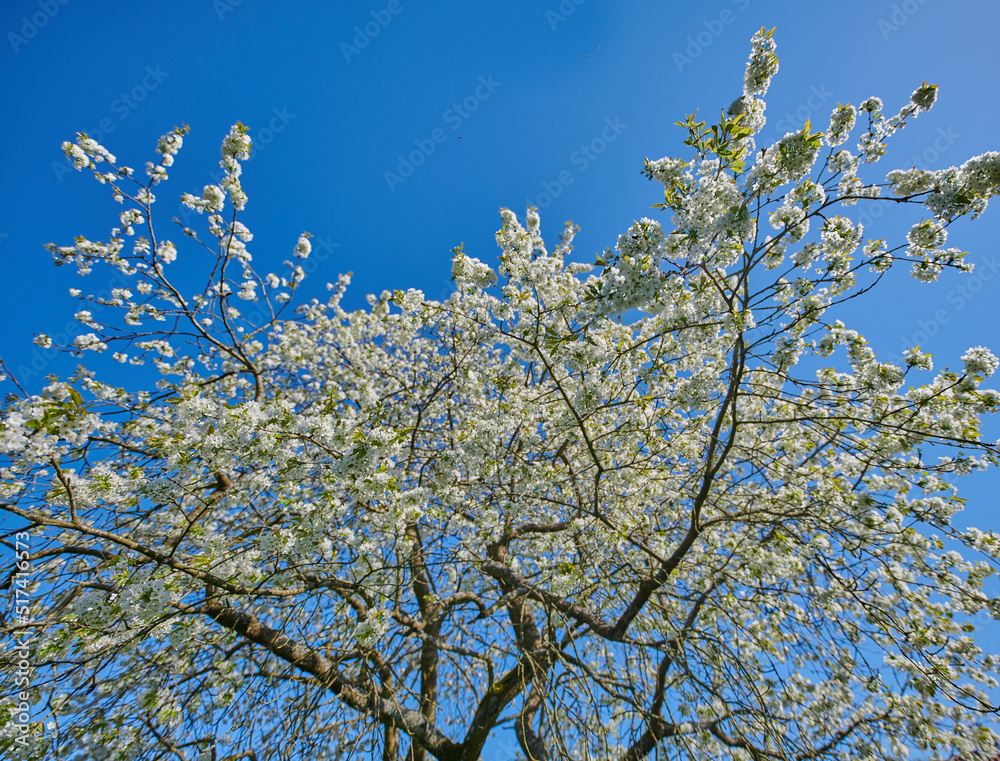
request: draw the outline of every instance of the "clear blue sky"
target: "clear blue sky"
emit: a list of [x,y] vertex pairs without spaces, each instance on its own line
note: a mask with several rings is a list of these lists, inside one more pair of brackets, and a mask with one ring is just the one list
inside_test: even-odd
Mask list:
[[[243,220],[256,235],[251,248],[260,272],[278,269],[303,229],[313,233],[316,271],[303,295],[325,294],[324,283],[349,270],[356,276],[344,305],[360,308],[366,293],[413,286],[438,299],[449,293],[450,249],[464,242],[467,253],[491,262],[502,205],[522,215],[528,202],[541,207],[543,230],[553,241],[568,218],[581,226],[576,255],[589,260],[661,198],[656,186],[640,176],[644,158],[683,154],[682,131],[672,123],[697,110],[710,118],[740,94],[750,36],[760,26],[775,27],[781,66],[768,95],[767,138],[775,139],[811,117],[822,130],[834,105],[880,95],[892,114],[923,80],[940,85],[938,104],[896,137],[880,167],[943,168],[1000,146],[1000,44],[1000,3],[984,0],[842,0],[832,3],[719,0],[686,3],[643,0],[507,0],[502,3],[400,0],[277,3],[254,0],[99,2],[80,0],[4,0],[0,5],[0,97],[5,105],[0,144],[0,356],[36,390],[44,373],[71,371],[73,363],[38,361],[32,333],[60,334],[80,305],[66,294],[78,278],[67,268],[55,270],[43,243],[69,244],[77,234],[104,240],[120,209],[89,176],[67,170],[59,145],[81,130],[100,140],[120,161],[141,170],[161,134],[184,122],[192,127],[167,183],[156,189],[164,231],[183,191],[199,191],[217,168],[221,138],[237,119],[248,125],[257,145],[243,177],[250,200]],[[978,273],[923,287],[901,275],[879,296],[852,305],[851,321],[887,356],[914,342],[935,353],[937,366],[954,365],[968,346],[983,344],[1000,353],[997,307],[1000,285],[1000,203],[978,220],[953,227],[948,243],[970,251]],[[974,481],[969,521],[983,529],[1000,528],[994,505],[1000,473]],[[902,236],[908,225],[885,217],[866,227],[866,237]],[[399,159],[416,151],[422,162],[404,179]]]

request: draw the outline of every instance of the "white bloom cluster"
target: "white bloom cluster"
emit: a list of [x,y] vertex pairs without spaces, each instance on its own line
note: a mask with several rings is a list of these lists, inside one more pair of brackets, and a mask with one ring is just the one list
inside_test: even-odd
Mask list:
[[769,215],[769,223],[777,230],[787,229],[787,238],[790,243],[800,240],[809,230],[809,221],[806,217],[805,211],[798,205],[786,197],[785,202]]
[[93,589],[87,589],[73,601],[74,611],[78,620],[82,625],[92,628],[103,628],[109,624],[114,613],[113,607],[106,599],[106,593]]
[[308,234],[304,234],[299,237],[294,250],[294,253],[297,258],[306,259],[310,254],[312,250],[312,246]]
[[52,255],[57,267],[72,262],[77,265],[77,272],[82,275],[90,274],[94,261],[102,261],[123,271],[129,271],[128,263],[120,255],[122,247],[122,240],[117,237],[112,237],[111,242],[106,244],[91,241],[81,236],[76,241],[73,246],[57,246],[52,243],[46,244],[46,248]]
[[819,246],[811,242],[806,244],[798,251],[791,255],[791,260],[795,266],[808,270],[813,262],[820,256],[821,250]]
[[145,218],[141,211],[134,209],[124,210],[120,215],[120,221],[124,229],[126,235],[130,236],[135,235],[133,225],[142,224]]
[[151,178],[152,184],[156,184],[168,178],[168,174],[166,168],[161,165],[155,165],[150,161],[146,161],[146,173]]
[[911,274],[917,281],[925,283],[935,282],[943,270],[943,266],[929,257],[913,263],[911,270]]
[[989,198],[997,195],[1000,190],[1000,152],[992,151],[967,160],[961,167],[958,174],[958,181],[978,197],[983,198]]
[[624,234],[619,237],[616,252],[605,251],[607,265],[601,279],[601,314],[619,314],[633,308],[640,308],[654,300],[663,282],[663,277],[659,270],[658,264],[662,256],[661,247],[665,239],[660,223],[646,217],[637,222]]
[[242,242],[249,242],[253,240],[254,236],[245,224],[238,220],[234,220],[232,223],[229,231],[231,236],[236,238]]
[[936,249],[943,245],[947,238],[947,230],[940,224],[934,221],[923,221],[913,226],[907,234],[907,240],[911,247],[911,250],[928,249]]
[[[184,205],[201,213],[207,211],[211,213],[210,221],[213,221],[212,217],[217,217],[215,213],[221,211],[224,207],[226,193],[222,186],[215,185],[205,185],[200,198],[190,193],[183,193],[181,200]],[[213,234],[218,236],[221,232],[221,218],[213,222]]]
[[928,85],[925,81],[921,87],[915,90],[911,95],[910,102],[921,110],[929,110],[936,101],[938,88],[937,85]]
[[159,138],[156,150],[161,156],[161,164],[165,167],[170,167],[174,162],[174,157],[183,145],[183,136],[186,131],[184,128],[175,128],[173,131]]
[[384,610],[378,609],[368,610],[366,618],[357,625],[354,630],[354,636],[361,647],[374,647],[382,637],[388,631],[388,615]]
[[648,178],[659,182],[669,189],[676,184],[683,184],[683,180],[691,178],[684,174],[688,164],[680,159],[668,157],[664,157],[654,161],[646,160],[645,164],[644,173]]
[[424,302],[425,298],[424,294],[420,289],[409,288],[398,301],[399,305],[404,311],[409,312],[419,309]]
[[[928,196],[924,203],[938,221],[949,222],[958,217],[966,215],[974,219],[986,209],[988,196],[984,194],[976,194],[965,184],[969,178],[963,175],[958,167],[936,171],[933,191]],[[965,166],[977,160],[971,159]]]
[[176,260],[177,254],[177,250],[175,244],[170,241],[163,241],[156,247],[156,257],[161,263],[168,264]]
[[794,188],[787,196],[785,200],[794,201],[802,205],[803,208],[808,208],[812,206],[822,206],[826,199],[826,194],[822,185],[807,179]]
[[[742,96],[732,102],[727,109],[727,115],[731,117],[743,114],[744,116],[741,122],[741,126],[750,129],[753,135],[759,133],[767,123],[765,114],[766,106],[765,101],[761,98]],[[755,145],[753,137],[745,137],[739,144],[745,153],[753,152]]]
[[760,156],[747,174],[747,192],[768,194],[785,183],[800,180],[811,170],[819,155],[821,143],[812,133],[808,120],[801,130],[788,133]]
[[834,172],[847,174],[852,176],[856,173],[858,163],[861,161],[856,157],[847,149],[840,149],[831,157],[830,164],[831,168]]
[[886,153],[886,139],[905,126],[911,118],[914,118],[931,107],[936,96],[936,86],[925,84],[911,95],[911,101],[902,107],[898,113],[887,119],[882,113],[883,104],[881,100],[873,97],[866,100],[860,105],[860,111],[868,113],[869,128],[861,138],[858,145],[862,160],[866,163],[875,163]]
[[635,258],[647,258],[652,263],[657,263],[660,255],[660,247],[665,237],[660,222],[644,217],[633,225],[628,231],[620,236],[617,243],[617,249],[620,255]]
[[256,289],[257,287],[257,280],[249,279],[242,282],[237,293],[238,298],[247,301],[255,301],[257,297]]
[[914,264],[912,273],[915,278],[923,282],[933,282],[946,265],[962,271],[971,271],[972,265],[964,261],[965,253],[957,248],[941,249],[947,238],[947,231],[944,226],[934,220],[925,220],[913,226],[907,235],[908,246],[907,255],[921,260]]
[[877,272],[884,272],[890,270],[893,260],[893,256],[888,252],[887,245],[884,239],[870,240],[863,248],[863,254],[866,260],[870,262],[872,271]]
[[219,165],[226,171],[226,176],[221,183],[222,187],[227,191],[234,206],[238,210],[242,210],[245,206],[247,197],[241,186],[239,178],[243,169],[239,162],[249,158],[252,145],[251,140],[244,125],[238,123],[232,126],[222,145],[222,158]]
[[79,350],[85,350],[94,351],[99,353],[107,350],[107,346],[95,333],[82,334],[74,338],[73,345]]
[[869,113],[873,117],[878,114],[880,114],[883,108],[883,103],[881,99],[875,95],[864,100],[859,106],[859,110]]
[[934,172],[913,167],[907,170],[892,170],[886,176],[886,180],[890,185],[894,194],[898,196],[910,196],[925,192],[934,188],[936,177]]
[[66,157],[72,161],[75,169],[80,170],[86,167],[94,169],[96,164],[106,160],[113,165],[116,161],[116,157],[109,152],[102,146],[92,139],[87,137],[85,133],[78,133],[76,144],[64,141],[61,146]]
[[486,288],[497,283],[497,275],[487,264],[474,257],[469,257],[459,251],[453,258],[452,269],[453,280],[474,285],[480,288]]
[[147,621],[162,614],[171,601],[171,593],[167,588],[163,578],[148,578],[143,574],[134,579],[130,579],[128,584],[118,598],[117,603],[125,616],[133,620]]
[[966,374],[979,375],[985,378],[992,376],[1000,363],[995,355],[988,349],[982,346],[978,346],[969,349],[961,358],[964,364]]
[[11,412],[4,418],[2,427],[0,427],[0,453],[8,453],[20,451],[28,442],[27,436],[28,430],[25,425],[27,421],[24,415],[18,412]]
[[744,77],[744,96],[748,98],[765,95],[769,87],[770,81],[779,68],[779,64],[776,52],[776,45],[772,36],[774,30],[767,31],[762,29],[753,36],[751,41],[752,47],[750,58],[747,64]]
[[861,138],[857,146],[860,154],[860,159],[866,163],[876,162],[885,152],[884,137],[882,126],[884,119],[882,115],[883,103],[878,97],[869,97],[859,105],[859,111],[868,113],[869,127],[867,131]]
[[274,558],[283,554],[289,550],[294,542],[294,538],[290,533],[280,530],[270,530],[266,532],[259,538],[258,543],[259,550],[265,558]]
[[823,259],[829,263],[831,269],[840,270],[848,266],[850,256],[857,248],[860,243],[863,231],[863,225],[855,225],[850,219],[840,216],[836,216],[825,220],[821,235],[821,245]]
[[74,314],[74,318],[79,322],[92,328],[97,329],[98,325],[93,319],[92,313],[88,310],[82,310]]
[[904,360],[907,366],[929,371],[933,370],[933,361],[931,355],[920,351],[918,347],[913,347],[904,351]]
[[851,104],[839,105],[832,111],[829,128],[827,132],[827,142],[832,147],[838,146],[846,142],[852,129],[854,128],[856,120],[856,110]]
[[206,185],[203,190],[202,196],[203,208],[208,211],[221,211],[224,205],[225,193],[222,188],[216,185]]
[[876,163],[886,152],[886,147],[882,137],[876,132],[869,132],[863,135],[858,145],[861,160],[865,163]]
[[248,160],[252,146],[252,142],[245,127],[241,124],[237,123],[231,127],[227,136],[223,141],[221,150],[224,158],[231,158],[239,160]]
[[726,172],[719,171],[720,164],[719,160],[706,160],[699,163],[697,170],[697,180],[688,191],[683,208],[677,211],[673,218],[675,228],[688,234],[686,259],[690,262],[700,262],[716,253],[720,258],[733,256],[734,246],[719,246],[712,242],[721,239],[740,244],[753,236],[755,229],[754,217],[746,211],[744,195],[737,186],[733,176]]

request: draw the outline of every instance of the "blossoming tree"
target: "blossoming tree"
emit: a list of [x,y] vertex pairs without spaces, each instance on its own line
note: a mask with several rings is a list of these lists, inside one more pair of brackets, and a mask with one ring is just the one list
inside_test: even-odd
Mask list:
[[[522,758],[896,759],[913,750],[932,759],[994,747],[998,656],[982,652],[972,637],[974,614],[1000,615],[982,587],[1000,561],[1000,537],[952,523],[961,506],[954,477],[996,463],[997,450],[979,436],[980,417],[1000,406],[1000,393],[979,387],[999,363],[984,347],[968,349],[958,370],[932,371],[932,358],[913,346],[901,367],[882,362],[858,332],[832,317],[906,261],[922,282],[949,268],[971,270],[961,251],[944,247],[950,222],[979,215],[1000,188],[1000,155],[990,152],[951,169],[873,172],[893,134],[934,104],[936,87],[924,83],[894,116],[876,98],[836,108],[824,133],[807,124],[768,147],[754,144],[765,122],[763,97],[779,65],[770,31],[754,36],[742,94],[712,126],[688,117],[685,157],[647,161],[645,174],[665,187],[660,220],[641,218],[592,264],[567,263],[575,227],[550,249],[542,240],[537,211],[503,212],[498,270],[456,249],[453,295],[439,303],[412,289],[369,297],[369,309],[347,313],[340,304],[349,276],[331,286],[331,299],[290,307],[311,245],[303,234],[281,273],[259,274],[252,265],[239,173],[252,145],[239,123],[221,145],[224,181],[182,201],[207,218],[207,233],[180,227],[172,240],[153,227],[154,188],[167,177],[186,130],[167,133],[142,179],[85,134],[63,149],[126,207],[106,241],[49,246],[57,264],[114,270],[129,282],[108,296],[75,294],[102,307],[77,314],[90,330],[65,351],[110,352],[124,367],[116,384],[82,368],[71,378],[5,399],[0,425],[7,554],[3,584],[12,599],[0,626],[22,655],[5,655],[10,685],[31,665],[0,728],[4,757],[30,759],[475,759],[491,757],[490,736],[515,737]],[[916,208],[906,243],[869,239],[849,215],[856,204],[897,204]],[[179,285],[188,250],[211,250],[215,264],[197,293]],[[159,370],[155,388],[136,390],[124,369],[145,363]],[[31,607],[13,594],[31,578]],[[31,548],[16,552],[15,533],[32,536]]]

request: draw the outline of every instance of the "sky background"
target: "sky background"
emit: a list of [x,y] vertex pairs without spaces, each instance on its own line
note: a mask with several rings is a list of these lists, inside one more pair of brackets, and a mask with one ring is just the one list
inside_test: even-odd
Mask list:
[[[648,207],[662,200],[660,187],[640,176],[644,157],[687,156],[676,121],[695,111],[710,119],[740,94],[750,37],[759,27],[775,27],[780,69],[768,94],[768,124],[757,144],[768,144],[810,119],[823,130],[835,105],[879,95],[893,114],[923,80],[940,85],[938,104],[893,139],[878,172],[900,167],[945,168],[999,146],[1000,4],[986,0],[848,0],[832,3],[714,0],[707,2],[600,0],[513,0],[500,3],[400,0],[268,3],[261,0],[190,0],[98,3],[81,0],[2,0],[0,7],[0,94],[7,117],[0,122],[0,355],[28,390],[40,389],[45,374],[71,372],[74,362],[48,358],[30,342],[37,331],[56,336],[76,324],[71,315],[81,307],[66,291],[79,284],[73,268],[54,269],[44,243],[70,244],[77,234],[104,241],[121,209],[89,175],[70,170],[59,145],[82,130],[140,173],[161,135],[182,122],[192,127],[167,181],[156,188],[161,235],[180,212],[178,197],[215,181],[221,139],[236,120],[248,125],[256,146],[242,178],[250,200],[242,219],[256,235],[251,247],[258,272],[279,271],[303,229],[314,234],[313,272],[299,296],[320,298],[339,272],[354,271],[344,307],[363,307],[365,294],[414,286],[435,300],[450,293],[450,249],[464,243],[466,253],[495,264],[499,208],[540,207],[543,231],[553,244],[567,219],[580,225],[575,257],[589,261],[640,216],[669,217]],[[971,251],[974,275],[947,275],[935,286],[920,285],[901,272],[869,299],[852,302],[845,319],[889,359],[914,343],[935,354],[937,367],[960,365],[958,358],[970,345],[1000,346],[996,306],[1000,290],[1000,209],[995,204],[980,220],[953,226],[948,243]],[[995,504],[1000,472],[970,478],[968,523],[1000,530]],[[899,239],[917,217],[910,213],[866,219],[865,237]],[[182,247],[178,264],[199,273],[210,265],[206,254]],[[415,151],[419,166],[400,166]]]

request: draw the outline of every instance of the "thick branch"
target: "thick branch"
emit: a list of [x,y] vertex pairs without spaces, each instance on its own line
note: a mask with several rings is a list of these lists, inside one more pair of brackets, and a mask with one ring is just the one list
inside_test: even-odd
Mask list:
[[[430,725],[434,724],[436,717],[439,654],[437,640],[441,625],[438,618],[439,606],[433,602],[433,590],[423,552],[422,542],[416,524],[409,524],[406,529],[407,537],[411,543],[410,562],[413,590],[421,615],[426,636],[422,639],[420,661],[421,684],[420,689],[420,712]],[[426,755],[425,750],[415,741],[411,746],[409,761],[425,761]]]
[[387,726],[403,730],[439,759],[447,761],[456,757],[457,746],[416,711],[402,708],[384,700],[374,693],[365,694],[349,679],[338,671],[331,662],[321,654],[260,622],[253,614],[209,601],[203,607],[203,611],[216,622],[269,651],[283,660],[315,678],[317,682],[337,696],[347,705],[357,711],[373,718]]

